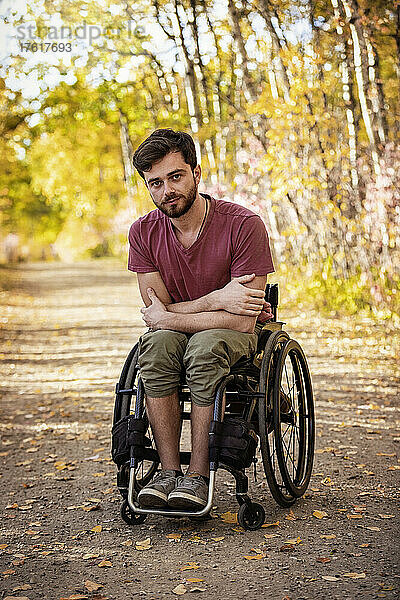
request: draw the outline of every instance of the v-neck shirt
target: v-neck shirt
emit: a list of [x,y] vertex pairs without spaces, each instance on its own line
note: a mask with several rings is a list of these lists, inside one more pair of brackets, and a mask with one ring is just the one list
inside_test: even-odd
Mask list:
[[[137,273],[159,272],[174,303],[196,299],[224,286],[234,277],[254,273],[259,276],[274,272],[274,268],[269,243],[268,233],[261,218],[250,210],[238,204],[213,198],[207,194],[200,194],[209,200],[209,211],[202,230],[199,236],[190,247],[186,248],[177,239],[170,219],[158,209],[150,212],[133,223],[129,232],[129,248],[128,269]],[[263,321],[261,313],[258,320]]]

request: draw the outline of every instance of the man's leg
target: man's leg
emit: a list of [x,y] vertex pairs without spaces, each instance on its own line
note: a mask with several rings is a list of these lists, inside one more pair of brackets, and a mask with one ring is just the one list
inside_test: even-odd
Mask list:
[[154,436],[162,467],[162,471],[156,475],[152,482],[139,492],[138,499],[141,506],[146,507],[162,507],[166,505],[169,493],[176,487],[177,478],[181,472],[179,454],[180,410],[177,391],[180,382],[183,357],[187,343],[187,336],[183,333],[166,330],[158,330],[145,333],[140,339],[139,359],[140,373],[143,380],[146,394],[146,410]]
[[209,474],[209,431],[213,413],[214,405],[206,406],[200,406],[192,403],[191,414],[191,426],[192,448],[190,466],[189,464],[188,472],[195,472],[207,477]]
[[146,407],[147,413],[163,469],[180,471],[179,445],[180,423],[180,409],[177,391],[167,396],[160,398],[156,398],[146,397]]

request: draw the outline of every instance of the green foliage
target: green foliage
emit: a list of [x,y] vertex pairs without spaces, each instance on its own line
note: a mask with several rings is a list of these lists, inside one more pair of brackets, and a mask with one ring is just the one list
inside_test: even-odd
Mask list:
[[310,269],[305,263],[300,269],[291,266],[281,265],[277,277],[280,282],[282,277],[282,302],[293,308],[311,305],[323,313],[328,314],[351,315],[363,313],[367,315],[381,320],[391,319],[396,323],[400,323],[400,279],[399,275],[391,276],[382,271],[373,270],[368,277],[358,268],[356,274],[343,278],[337,277],[333,270],[333,258],[329,256],[321,265],[321,270],[317,271]]

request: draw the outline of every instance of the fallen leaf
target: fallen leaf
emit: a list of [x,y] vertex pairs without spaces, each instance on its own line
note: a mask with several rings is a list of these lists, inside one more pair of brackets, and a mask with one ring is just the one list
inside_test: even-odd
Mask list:
[[322,576],[322,580],[323,579],[327,581],[333,582],[335,581],[339,581],[340,579],[339,577],[331,576]]
[[32,586],[29,584],[22,584],[24,585],[17,586],[12,589],[13,592],[17,591],[24,590],[32,589]]
[[106,475],[106,473],[104,472],[97,472],[99,473],[95,473],[94,472],[93,477],[102,477]]
[[204,579],[192,577],[193,578],[186,578],[186,582],[193,583],[199,583],[204,581]]
[[121,545],[127,546],[131,546],[133,544],[132,540],[128,540],[126,541],[121,543]]
[[174,533],[170,533],[172,534],[168,534],[165,536],[169,539],[176,540],[180,540],[182,536],[182,534]]
[[194,587],[189,590],[191,592],[205,592],[206,590],[206,588],[196,587]]
[[291,544],[296,545],[302,543],[302,541],[300,537],[296,537],[298,538],[293,538],[286,541],[285,544]]
[[278,521],[271,523],[265,523],[260,527],[265,528],[274,527],[279,526],[280,522]]
[[98,525],[94,526],[91,530],[92,532],[99,533],[102,531],[102,525]]
[[219,537],[214,537],[210,539],[213,541],[218,542],[223,540],[224,538],[225,540],[225,536],[221,536]]
[[353,519],[352,520],[356,519],[360,519],[364,518],[364,515],[360,514],[348,514],[345,516],[349,519]]
[[320,535],[320,538],[325,539],[335,539],[336,537],[336,535],[334,534],[331,534],[327,535]]
[[331,562],[331,559],[327,557],[319,557],[315,560],[317,560],[317,562],[322,563],[327,563]]
[[196,569],[200,568],[199,564],[195,562],[188,562],[188,563],[180,568],[180,571],[190,570],[192,569]]
[[97,553],[85,553],[87,554],[83,555],[83,560],[87,560],[95,558],[97,558],[101,555]]
[[329,486],[327,487],[334,485],[334,483],[331,479],[330,477],[325,477],[320,483],[325,486]]
[[85,511],[92,511],[100,509],[100,505],[98,504],[94,504],[96,505],[86,506],[82,506],[82,509]]
[[285,517],[286,520],[297,520],[297,518],[293,511],[291,509],[289,513],[289,515],[288,513]]
[[31,600],[26,596],[7,596],[2,600]]
[[319,519],[321,519],[328,516],[328,514],[324,511],[315,510],[312,514],[313,514],[313,516]]
[[290,551],[294,550],[295,546],[294,544],[284,544],[280,549],[281,552],[292,552]]
[[150,537],[149,537],[142,541],[136,541],[135,546],[136,550],[140,550],[141,551],[150,549],[152,546]]
[[367,526],[364,528],[372,531],[380,531],[380,528],[379,527],[371,526]]
[[264,534],[264,538],[266,539],[270,539],[275,537],[279,537],[279,535],[277,534]]
[[366,577],[366,573],[359,573],[349,572],[347,573],[343,573],[343,576],[355,579],[359,579],[364,578]]
[[73,594],[68,597],[63,597],[59,599],[61,600],[88,600],[88,596],[77,593],[78,594]]
[[237,523],[237,513],[233,513],[228,511],[228,512],[225,513],[220,515],[221,520],[226,523]]
[[394,516],[396,515],[386,514],[378,514],[379,517],[383,519],[388,519],[396,517]]
[[262,559],[266,557],[266,553],[262,552],[257,552],[256,554],[252,555],[245,555],[244,558],[248,560],[257,560]]
[[185,584],[178,584],[171,592],[177,595],[182,595],[186,593],[187,592],[187,588],[183,585]]
[[376,453],[376,456],[393,457],[396,456],[396,453],[388,453],[378,452],[380,453]]
[[98,567],[111,567],[113,566],[111,562],[111,561],[105,559],[98,563]]
[[99,589],[103,587],[103,585],[90,580],[86,580],[84,583],[84,584],[86,588],[89,592],[97,591]]
[[0,544],[0,550],[6,549],[8,546],[8,544]]

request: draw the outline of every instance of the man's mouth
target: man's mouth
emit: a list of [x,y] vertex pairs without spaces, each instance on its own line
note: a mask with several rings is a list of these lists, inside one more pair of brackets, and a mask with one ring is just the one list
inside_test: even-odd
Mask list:
[[180,198],[178,197],[174,197],[176,198],[169,199],[165,201],[164,200],[164,204],[171,204],[175,202]]

